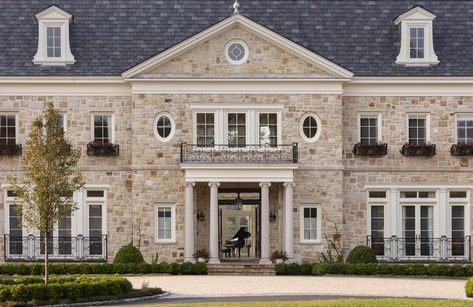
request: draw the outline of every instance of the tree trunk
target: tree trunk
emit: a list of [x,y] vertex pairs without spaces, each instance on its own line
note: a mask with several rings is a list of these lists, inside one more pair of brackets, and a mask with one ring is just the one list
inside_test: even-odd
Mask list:
[[45,247],[45,255],[44,262],[45,268],[44,266],[45,280],[45,285],[48,285],[49,281],[49,274],[48,263],[49,253],[48,249],[49,239],[49,231],[46,231],[45,234],[45,241],[44,239]]

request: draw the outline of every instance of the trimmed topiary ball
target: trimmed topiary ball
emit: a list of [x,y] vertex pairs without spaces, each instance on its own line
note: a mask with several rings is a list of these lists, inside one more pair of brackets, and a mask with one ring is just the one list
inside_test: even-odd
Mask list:
[[114,263],[121,263],[125,264],[136,263],[143,263],[145,262],[143,257],[142,254],[139,249],[134,246],[130,243],[130,244],[123,246],[116,254],[114,259]]
[[366,246],[356,246],[355,248],[350,251],[348,256],[346,260],[347,263],[376,263],[377,261],[376,256],[373,250],[370,248]]

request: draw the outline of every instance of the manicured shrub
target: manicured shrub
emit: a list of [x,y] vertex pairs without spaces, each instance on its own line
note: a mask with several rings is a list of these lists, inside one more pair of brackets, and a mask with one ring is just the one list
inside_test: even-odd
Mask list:
[[376,254],[374,252],[370,247],[364,246],[356,246],[355,248],[350,251],[346,260],[347,263],[375,263],[377,262],[376,258]]
[[467,297],[473,297],[473,277],[472,277],[470,278],[469,278],[465,285],[465,292]]
[[114,259],[114,263],[123,263],[127,264],[138,263],[143,263],[145,262],[143,257],[142,254],[139,249],[134,246],[130,243],[130,244],[123,246],[116,254]]

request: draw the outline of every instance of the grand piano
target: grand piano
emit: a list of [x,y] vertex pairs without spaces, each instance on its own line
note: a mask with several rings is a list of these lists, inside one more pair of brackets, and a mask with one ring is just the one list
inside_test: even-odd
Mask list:
[[249,255],[249,248],[252,246],[245,243],[247,238],[249,238],[252,234],[247,231],[246,227],[241,227],[234,236],[230,240],[226,240],[224,247],[225,256],[227,257],[236,256],[236,250],[238,250],[238,258],[240,258],[241,254],[241,250],[245,245],[246,244],[248,248],[248,257]]

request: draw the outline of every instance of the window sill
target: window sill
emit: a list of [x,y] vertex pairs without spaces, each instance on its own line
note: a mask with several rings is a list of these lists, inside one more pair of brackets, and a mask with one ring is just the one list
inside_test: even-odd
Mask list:
[[34,58],[33,63],[37,65],[52,66],[64,66],[74,64],[76,61],[74,59],[70,60],[58,59],[60,60],[44,59],[35,59]]
[[409,67],[426,67],[438,65],[441,62],[437,61],[431,61],[421,60],[415,61],[417,60],[404,60],[400,61],[396,61],[395,63],[399,65],[403,65]]
[[177,243],[176,240],[155,240],[156,245],[157,244],[166,245],[173,245]]
[[302,240],[298,243],[301,245],[321,245],[323,244],[321,240]]

